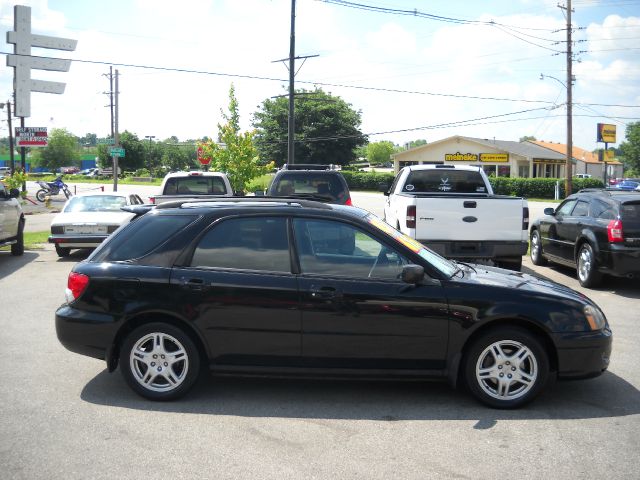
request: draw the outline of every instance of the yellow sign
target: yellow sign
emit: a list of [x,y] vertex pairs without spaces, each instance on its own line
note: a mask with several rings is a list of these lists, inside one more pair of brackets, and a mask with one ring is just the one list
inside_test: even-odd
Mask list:
[[616,125],[597,123],[597,142],[608,143],[616,143]]
[[509,158],[507,153],[480,153],[480,161],[482,162],[501,163],[508,162]]
[[445,154],[445,161],[458,161],[477,162],[478,160],[478,155],[476,154],[469,153],[463,154],[459,152],[458,152],[454,154]]

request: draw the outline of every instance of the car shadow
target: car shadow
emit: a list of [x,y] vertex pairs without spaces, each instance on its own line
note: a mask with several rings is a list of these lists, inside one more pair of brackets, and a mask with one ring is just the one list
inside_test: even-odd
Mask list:
[[138,410],[220,416],[265,417],[394,421],[417,420],[470,420],[476,422],[474,429],[491,429],[499,420],[548,419],[586,419],[630,416],[640,414],[640,392],[630,383],[610,372],[592,380],[552,383],[544,393],[531,404],[518,410],[495,410],[481,405],[463,390],[454,390],[444,383],[416,382],[383,382],[340,380],[313,380],[215,377],[204,377],[185,398],[172,402],[154,402],[143,399],[130,390],[118,372],[110,374],[105,369],[85,385],[81,393],[82,400],[93,404],[114,406]]
[[[612,293],[624,297],[634,299],[640,299],[640,281],[637,279],[631,279],[620,277],[608,276],[605,276],[601,285],[597,287],[592,287],[586,290],[606,292]],[[576,270],[573,268],[557,264],[550,263],[542,268],[548,269],[559,274],[564,275],[578,282]],[[543,278],[551,281],[558,282],[558,280],[545,275],[538,270],[534,270],[523,265],[522,272]]]
[[39,256],[38,252],[25,250],[24,254],[20,256],[13,256],[8,248],[7,250],[0,250],[0,279],[1,279],[14,273],[22,268],[29,263],[37,260]]

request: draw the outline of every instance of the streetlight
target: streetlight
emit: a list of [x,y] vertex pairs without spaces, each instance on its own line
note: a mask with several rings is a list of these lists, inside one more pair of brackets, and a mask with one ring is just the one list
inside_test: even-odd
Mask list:
[[145,136],[145,138],[149,140],[149,144],[148,161],[148,168],[150,176],[153,176],[151,170],[151,148],[152,140],[157,137],[151,135],[149,136]]
[[10,161],[11,175],[15,172],[14,147],[14,142],[12,128],[12,117],[11,104],[9,100],[5,103],[0,103],[0,108],[4,108],[5,104],[7,107],[8,121],[9,139],[9,143]]
[[567,142],[566,163],[565,196],[572,194],[572,152],[573,148],[572,133],[572,84],[575,79],[574,75],[571,75],[569,69],[568,76],[568,80],[566,84],[553,76],[540,74],[540,80],[544,80],[546,78],[550,78],[555,80],[565,88],[567,92]]

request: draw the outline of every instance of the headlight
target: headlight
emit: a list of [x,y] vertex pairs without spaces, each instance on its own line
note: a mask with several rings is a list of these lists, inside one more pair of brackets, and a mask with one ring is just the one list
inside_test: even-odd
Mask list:
[[603,329],[606,325],[606,321],[603,313],[599,309],[589,305],[584,307],[583,311],[588,323],[589,327],[593,330],[599,330]]

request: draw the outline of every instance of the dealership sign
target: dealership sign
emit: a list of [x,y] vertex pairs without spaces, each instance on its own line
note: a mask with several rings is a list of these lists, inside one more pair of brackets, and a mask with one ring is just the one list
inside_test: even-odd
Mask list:
[[616,143],[616,125],[597,123],[597,142],[606,143]]
[[15,127],[15,139],[17,147],[46,147],[48,144],[48,138],[47,127]]
[[478,162],[478,161],[488,163],[505,163],[509,161],[508,153],[482,153],[478,154],[468,153],[463,154],[459,152],[454,153],[456,154],[445,154],[445,161],[455,161]]

